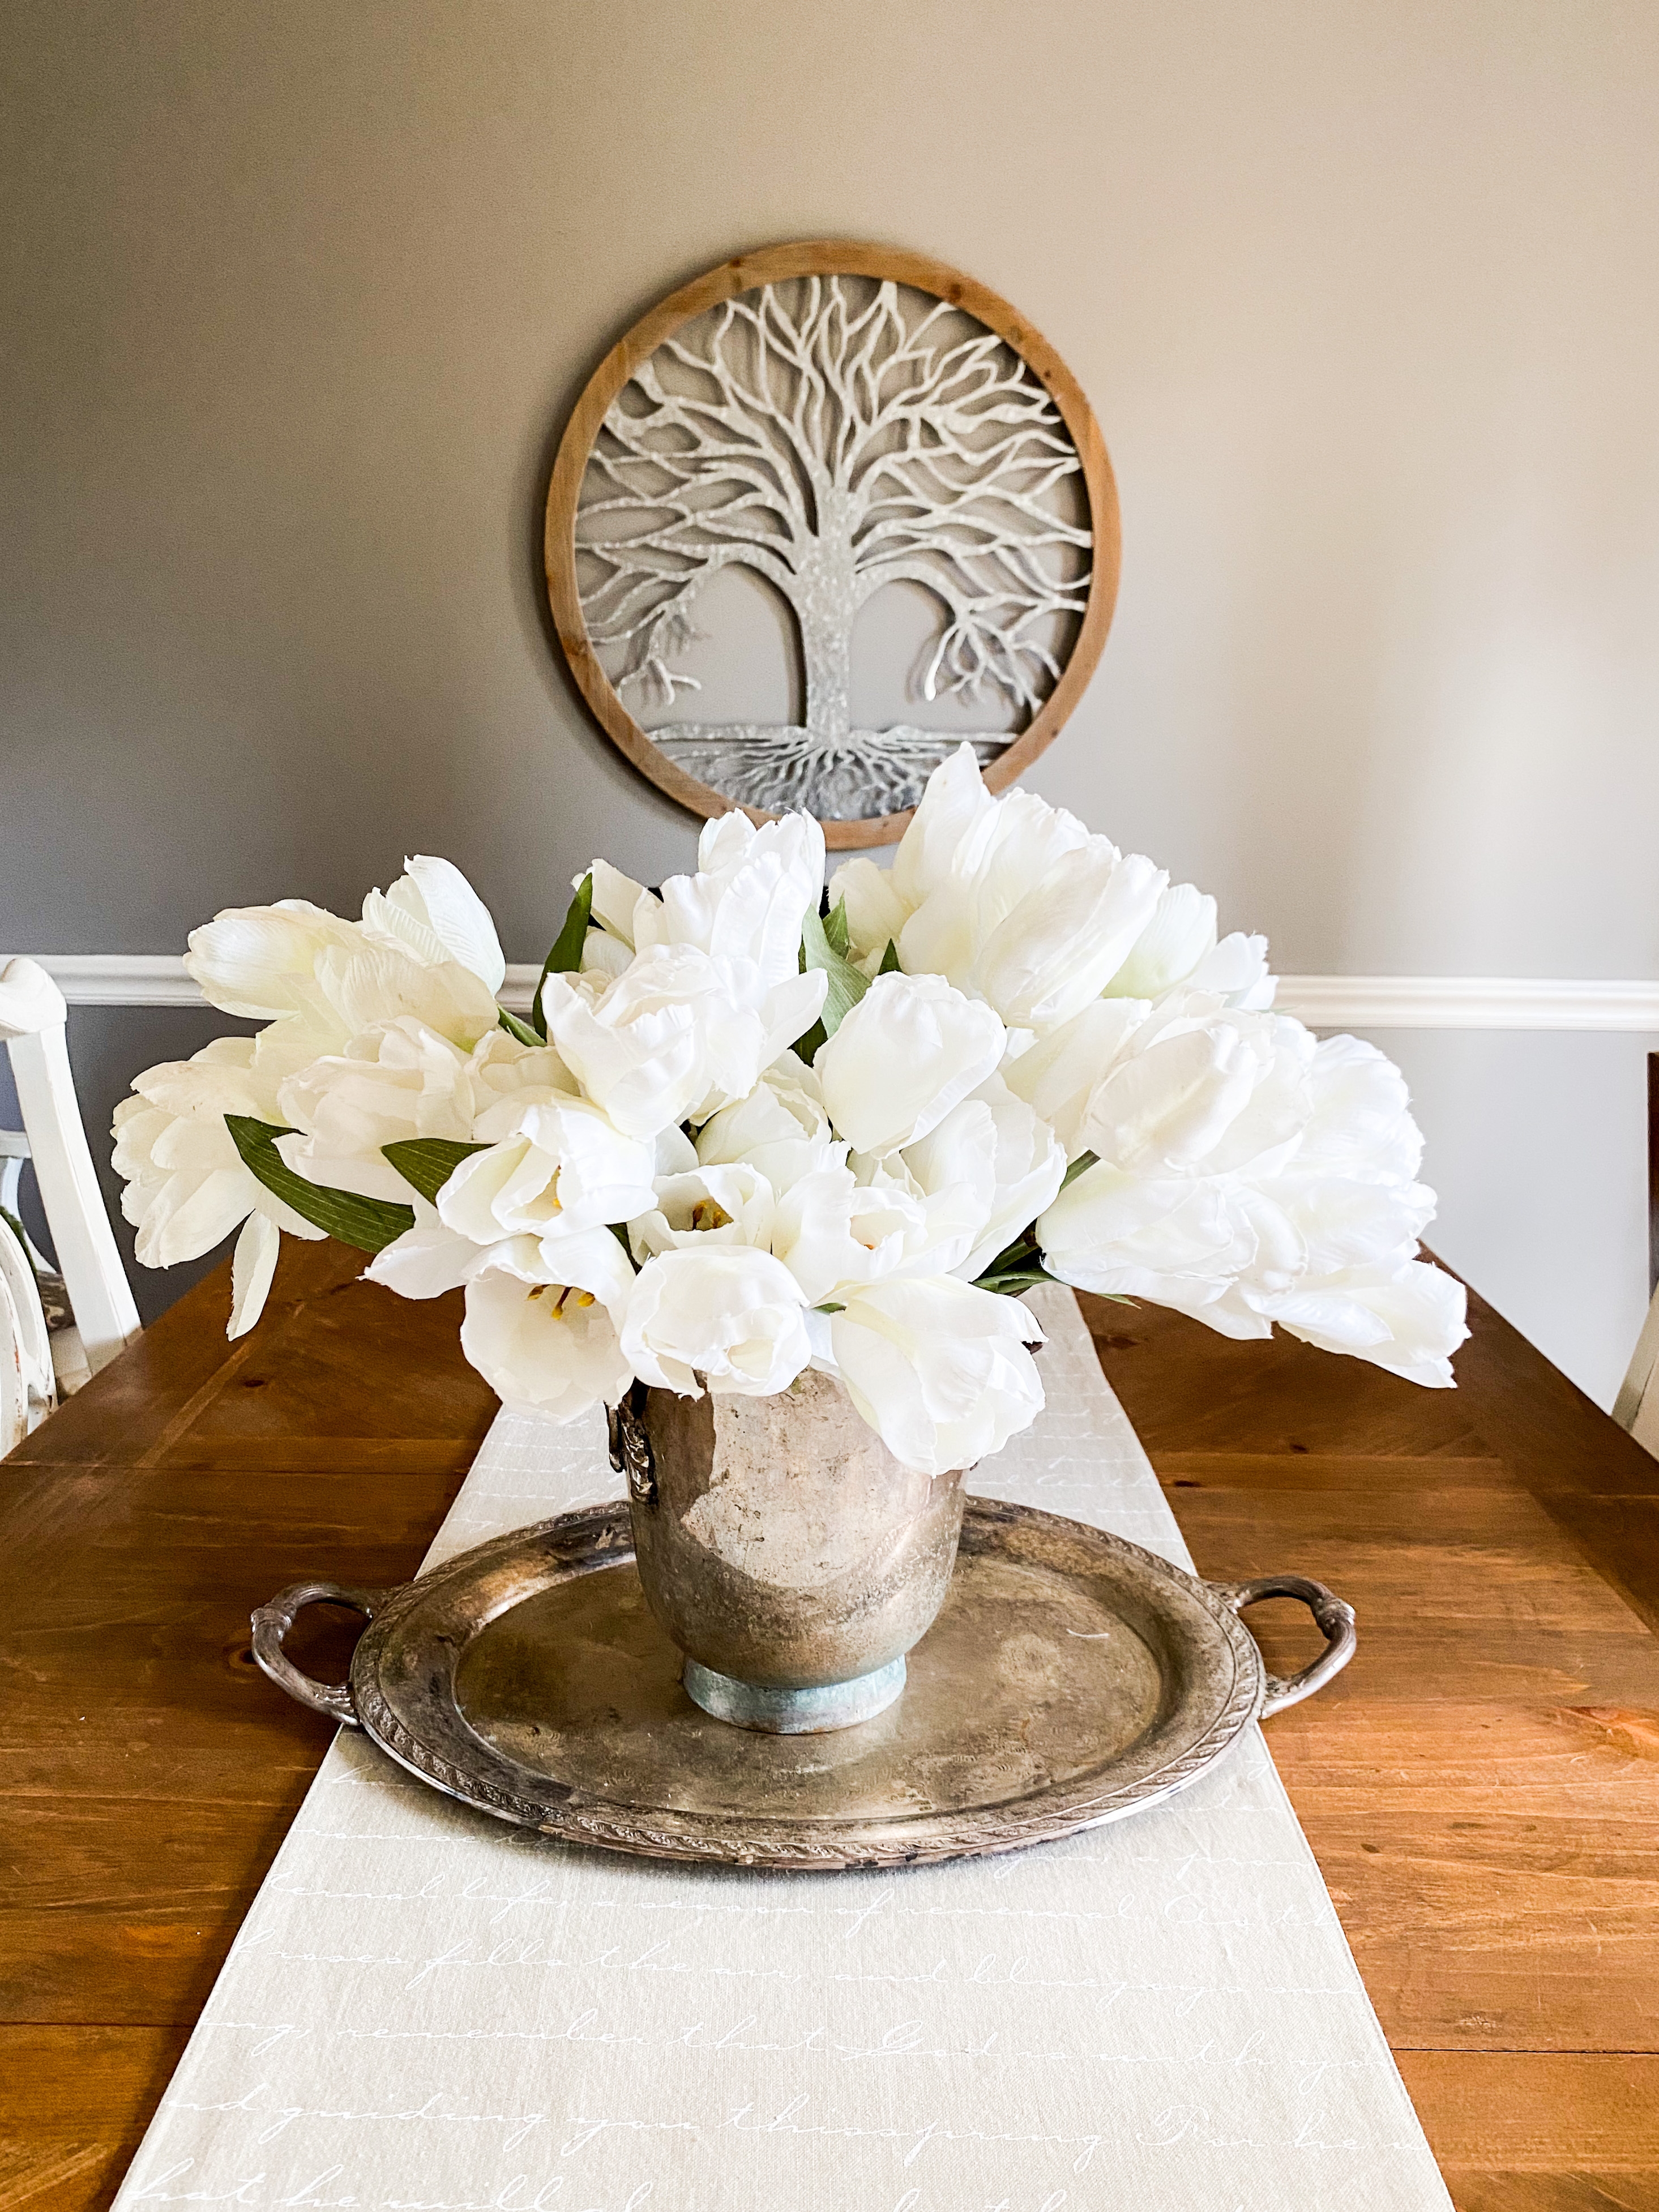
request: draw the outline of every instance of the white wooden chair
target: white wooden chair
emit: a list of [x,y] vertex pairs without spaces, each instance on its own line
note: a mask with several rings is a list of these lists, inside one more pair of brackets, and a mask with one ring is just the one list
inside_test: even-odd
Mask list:
[[0,1217],[0,1456],[12,1449],[52,1410],[58,1401],[52,1351],[44,1310],[27,1252],[5,1218]]
[[1659,1458],[1659,1054],[1650,1054],[1648,1060],[1648,1097],[1650,1304],[1629,1368],[1613,1408],[1613,1418],[1655,1456]]
[[[58,1377],[64,1388],[75,1387],[77,1348],[87,1372],[96,1372],[140,1333],[140,1322],[105,1207],[79,1112],[67,1053],[65,1002],[52,978],[34,961],[17,957],[0,967],[0,1037],[8,1046],[25,1131],[0,1133],[0,1201],[15,1218],[17,1182],[23,1158],[31,1158],[80,1344],[58,1346]],[[0,1222],[0,1450],[10,1449],[18,1436],[8,1432],[21,1419],[25,1434],[54,1402],[52,1350],[37,1279],[41,1256],[3,1220]]]

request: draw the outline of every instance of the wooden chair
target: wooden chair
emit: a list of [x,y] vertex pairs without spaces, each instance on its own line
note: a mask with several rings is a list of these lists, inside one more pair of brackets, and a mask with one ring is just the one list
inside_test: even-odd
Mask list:
[[1628,1371],[1613,1405],[1613,1415],[1651,1454],[1659,1458],[1659,1053],[1648,1057],[1648,1148],[1649,1158],[1650,1306]]
[[[87,1372],[96,1372],[140,1333],[139,1319],[100,1193],[76,1101],[67,1052],[65,1002],[55,982],[36,962],[17,957],[0,967],[0,1037],[8,1046],[25,1132],[0,1134],[0,1188],[15,1220],[17,1178],[24,1156],[32,1159]],[[0,1364],[15,1421],[20,1388],[27,1407],[30,1388],[40,1395],[40,1334],[47,1328],[40,1285],[43,1266],[21,1228],[0,1220],[5,1303],[0,1309]],[[74,1348],[66,1344],[58,1363],[64,1386],[73,1387]],[[48,1346],[45,1364],[48,1389],[54,1364]]]

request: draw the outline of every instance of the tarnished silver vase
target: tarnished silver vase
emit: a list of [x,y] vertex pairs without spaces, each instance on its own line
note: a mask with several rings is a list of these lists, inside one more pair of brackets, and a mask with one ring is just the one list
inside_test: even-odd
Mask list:
[[684,1687],[704,1711],[745,1728],[781,1734],[830,1731],[872,1717],[902,1693],[906,1654],[933,1624],[949,1586],[963,1516],[963,1471],[929,1477],[903,1467],[859,1415],[840,1382],[808,1370],[787,1390],[766,1397],[708,1394],[696,1400],[637,1384],[610,1419],[612,1464],[626,1474],[639,1574],[651,1611],[684,1656]]

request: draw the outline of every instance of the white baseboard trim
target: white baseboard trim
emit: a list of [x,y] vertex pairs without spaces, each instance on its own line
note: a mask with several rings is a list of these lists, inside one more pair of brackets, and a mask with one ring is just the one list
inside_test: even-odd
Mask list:
[[[1446,976],[1285,975],[1279,979],[1278,1006],[1319,1030],[1446,1029],[1659,1033],[1659,981]],[[178,955],[96,955],[34,956],[52,974],[71,1005],[129,1006],[191,1006],[202,1002]],[[537,964],[509,966],[502,1000],[516,1012],[526,1011],[539,969]]]

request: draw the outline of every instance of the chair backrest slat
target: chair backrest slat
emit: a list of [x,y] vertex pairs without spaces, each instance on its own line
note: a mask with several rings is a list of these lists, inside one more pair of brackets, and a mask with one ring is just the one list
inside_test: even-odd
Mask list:
[[66,1043],[66,1007],[56,984],[35,962],[16,958],[0,969],[0,1036],[9,1043],[14,1079],[44,1209],[89,1368],[95,1372],[140,1333],[140,1322],[103,1201],[76,1097]]

